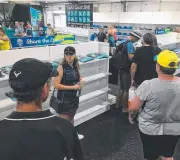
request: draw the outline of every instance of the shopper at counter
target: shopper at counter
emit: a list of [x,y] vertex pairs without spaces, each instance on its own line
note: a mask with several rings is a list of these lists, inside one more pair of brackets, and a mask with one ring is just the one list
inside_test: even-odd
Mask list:
[[132,58],[131,73],[131,85],[139,86],[143,81],[148,80],[155,78],[157,78],[156,65],[156,63],[153,58],[161,52],[161,50],[160,48],[155,45],[157,45],[155,41],[154,35],[153,35],[150,33],[146,33],[143,37],[143,46],[135,51],[134,57]]
[[98,41],[101,42],[106,42],[107,41],[107,37],[105,33],[104,32],[103,27],[100,27],[99,30],[99,32],[97,36],[98,37]]
[[[66,47],[64,51],[64,58],[62,63],[58,68],[59,76],[55,78],[54,77],[53,83],[54,81],[54,87],[58,90],[57,97],[62,103],[61,104],[56,112],[59,114],[61,115],[59,116],[68,120],[74,124],[74,117],[79,106],[79,99],[82,87],[84,83],[82,77],[81,79],[78,61],[76,56],[76,52],[74,47],[68,46],[70,47]],[[79,135],[79,139],[83,139],[83,135]]]
[[114,26],[110,26],[108,30],[108,36],[109,34],[112,35],[114,38],[115,43],[117,39],[117,32]]
[[0,51],[6,50],[10,50],[11,48],[10,41],[8,37],[5,33],[5,32],[1,27],[0,29]]
[[47,29],[46,33],[47,31],[47,36],[57,35],[56,31],[54,29],[51,25],[52,24],[47,24]]
[[55,71],[50,63],[44,63],[38,60],[29,58],[18,61],[14,64],[10,73],[9,78],[9,83],[12,89],[13,89],[14,95],[17,100],[16,111],[11,114],[0,123],[0,160],[26,160],[24,159],[32,160],[68,160],[72,159],[77,160],[84,160],[81,149],[77,134],[72,124],[65,120],[57,117],[51,113],[49,109],[42,111],[42,103],[46,101],[49,94],[51,77],[59,75],[56,69]]
[[21,37],[25,36],[24,35],[24,31],[20,25],[19,22],[15,22],[15,32],[14,36]]
[[179,138],[180,138],[180,107],[179,109],[180,103],[180,78],[173,75],[178,67],[178,56],[173,52],[166,50],[162,52],[157,56],[157,60],[156,69],[158,74],[158,78],[153,79],[144,81],[138,88],[135,92],[135,96],[131,103],[129,110],[129,119],[132,123],[133,115],[139,111],[139,122],[138,124],[144,151],[144,155],[145,159],[150,160],[156,160],[159,156],[163,160],[173,160],[174,151]]
[[19,25],[20,23],[20,27],[24,34],[25,31],[24,28],[24,22],[20,22]]
[[30,22],[27,22],[27,24],[25,28],[26,30],[26,36],[32,36],[32,28]]
[[129,41],[125,42],[122,43],[126,43],[126,50],[123,50],[127,52],[125,53],[128,54],[129,62],[127,62],[129,67],[124,68],[120,69],[119,73],[120,85],[117,97],[116,106],[117,108],[122,107],[122,111],[125,112],[127,112],[128,107],[128,103],[129,91],[131,84],[131,74],[130,76],[131,61],[134,55],[135,50],[133,44],[134,43],[138,41],[141,37],[141,34],[137,32],[134,31],[130,33]]

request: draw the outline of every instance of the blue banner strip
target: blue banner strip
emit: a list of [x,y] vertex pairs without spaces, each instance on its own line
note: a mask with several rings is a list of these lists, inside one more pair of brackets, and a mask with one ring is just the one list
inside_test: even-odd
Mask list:
[[68,34],[67,37],[63,37],[63,38],[56,41],[55,40],[55,36],[51,36],[47,37],[46,36],[38,37],[26,37],[20,38],[16,37],[10,38],[11,42],[12,48],[29,47],[38,46],[44,46],[56,44],[60,44],[66,41],[74,41],[75,43],[75,36],[71,35],[74,37],[68,37]]

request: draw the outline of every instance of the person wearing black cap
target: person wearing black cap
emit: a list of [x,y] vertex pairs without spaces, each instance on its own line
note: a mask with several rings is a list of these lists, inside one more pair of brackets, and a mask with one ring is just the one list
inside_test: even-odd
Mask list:
[[76,160],[84,160],[81,149],[77,134],[74,129],[73,125],[67,121],[58,117],[51,113],[49,109],[42,112],[42,103],[46,101],[48,97],[50,88],[50,83],[51,77],[59,76],[57,70],[53,70],[52,64],[48,63],[44,63],[38,60],[30,58],[26,58],[19,61],[14,64],[10,72],[9,77],[9,82],[10,86],[13,90],[13,94],[17,101],[16,111],[11,114],[0,122],[0,159],[3,160],[54,160],[52,159],[67,160],[73,159]]
[[[68,120],[74,124],[74,117],[78,108],[79,104],[79,102],[80,92],[82,88],[84,82],[80,75],[80,70],[77,57],[76,56],[76,51],[74,47],[70,46],[69,46],[64,49],[64,58],[62,63],[58,68],[59,76],[58,76],[53,79],[54,87],[58,90],[57,97],[62,103],[61,104],[56,112],[61,115],[59,116],[63,118],[64,118]],[[80,140],[84,138],[82,135],[78,135]]]

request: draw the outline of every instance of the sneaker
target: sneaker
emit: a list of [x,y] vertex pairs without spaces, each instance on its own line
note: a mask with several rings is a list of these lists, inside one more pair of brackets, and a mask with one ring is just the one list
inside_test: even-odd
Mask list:
[[127,113],[128,111],[128,109],[124,107],[123,106],[122,111],[123,113]]
[[78,135],[79,140],[81,140],[85,137],[83,135],[79,134]]

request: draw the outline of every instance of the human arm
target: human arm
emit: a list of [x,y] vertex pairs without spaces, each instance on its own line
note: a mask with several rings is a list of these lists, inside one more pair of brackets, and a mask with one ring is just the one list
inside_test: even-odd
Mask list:
[[80,83],[81,87],[84,85],[85,81],[83,77],[81,76],[79,64],[78,63],[77,69],[78,67],[78,72],[80,79]]
[[53,84],[56,89],[61,90],[77,90],[81,89],[81,86],[79,85],[70,86],[64,85],[60,83],[62,79],[63,75],[63,71],[64,73],[63,69],[64,68],[60,65],[57,70],[58,70],[59,74],[57,77],[53,78]]
[[134,47],[132,42],[131,41],[127,43],[127,46],[128,56],[130,60],[133,58],[134,54]]
[[133,86],[135,74],[137,69],[138,59],[138,52],[136,51],[132,59],[132,63],[130,71],[131,75],[131,86]]
[[104,42],[105,42],[109,41],[107,40],[107,36],[104,32]]
[[132,63],[131,68],[131,72],[130,70],[131,74],[131,85],[132,87],[134,82],[134,78],[137,68],[137,64],[136,63]]
[[131,123],[134,117],[141,108],[144,102],[148,100],[147,99],[150,93],[149,90],[150,92],[149,88],[150,84],[148,83],[151,81],[147,80],[143,82],[135,91],[135,96],[132,100],[128,109],[129,115],[129,119]]

